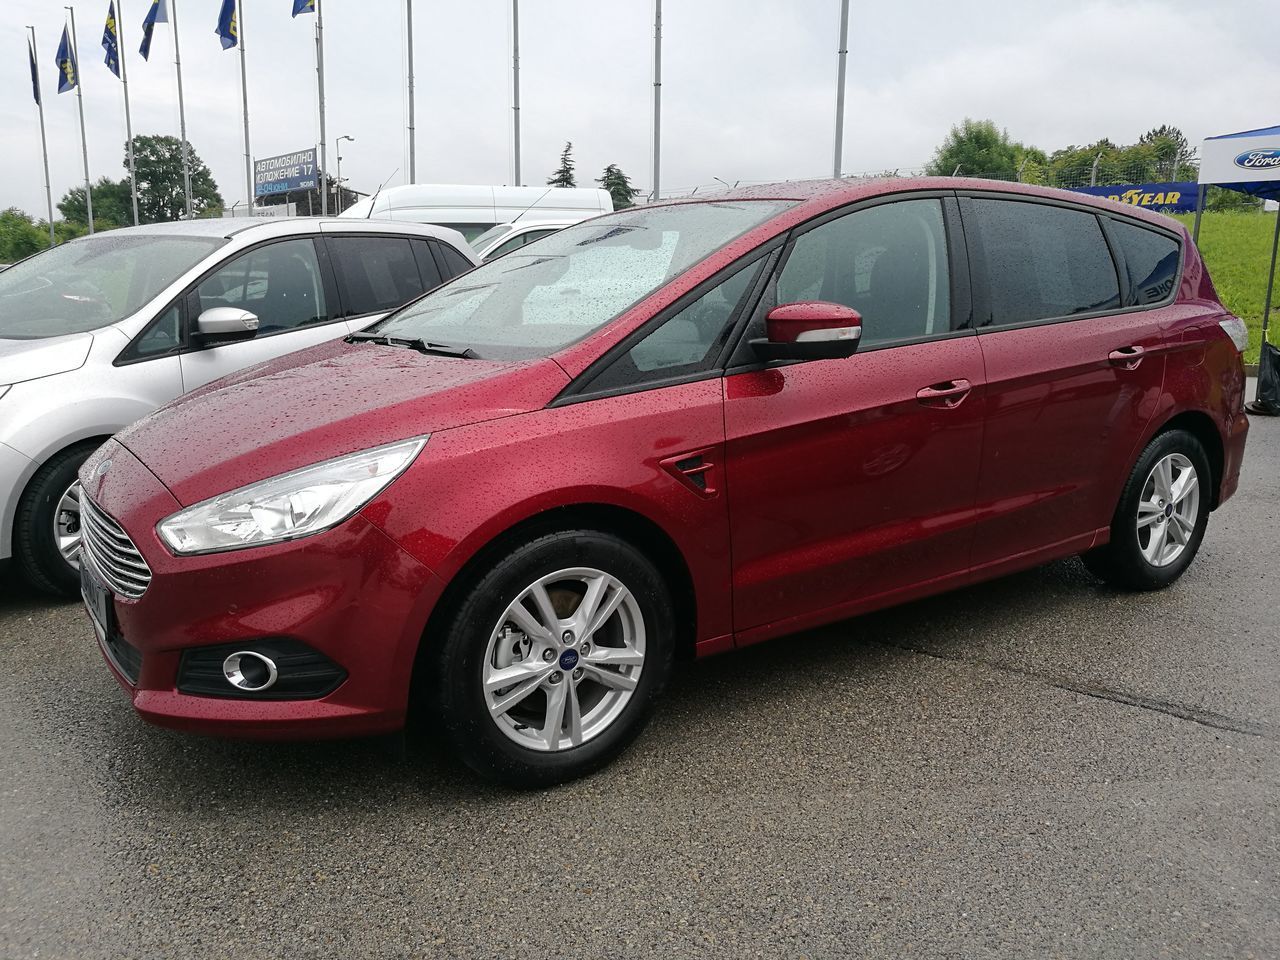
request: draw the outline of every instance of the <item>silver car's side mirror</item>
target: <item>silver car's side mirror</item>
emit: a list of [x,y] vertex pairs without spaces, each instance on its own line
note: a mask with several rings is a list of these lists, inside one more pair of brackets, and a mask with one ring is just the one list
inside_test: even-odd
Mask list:
[[202,312],[196,320],[196,333],[204,344],[232,342],[251,338],[258,332],[259,318],[251,312],[233,307],[213,307]]

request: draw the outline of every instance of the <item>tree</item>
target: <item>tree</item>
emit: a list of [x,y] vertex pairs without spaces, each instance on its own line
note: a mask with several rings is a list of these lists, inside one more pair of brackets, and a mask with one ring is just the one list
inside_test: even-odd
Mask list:
[[1160,167],[1160,179],[1171,181],[1196,179],[1197,171],[1193,163],[1194,153],[1186,137],[1177,126],[1161,125],[1150,130],[1139,138],[1139,144],[1151,147]]
[[[92,194],[95,228],[108,229],[132,224],[132,203],[130,181],[126,178],[116,182],[103,176],[92,187]],[[84,187],[75,187],[67,191],[56,206],[66,221],[87,226],[87,215]]]
[[0,213],[0,263],[12,263],[31,255],[48,246],[47,224],[36,225],[31,216],[12,206]]
[[953,127],[937,150],[933,159],[926,167],[928,175],[941,176],[952,175],[956,170],[965,175],[1012,180],[1016,178],[1019,152],[1024,147],[1011,141],[1006,131],[1000,130],[993,121],[965,119],[962,124]]
[[[137,136],[133,141],[139,196],[140,219],[142,223],[164,222],[182,219],[185,215],[182,145],[178,138],[167,136]],[[223,206],[223,199],[208,168],[188,144],[191,171],[192,207],[196,217]]]
[[575,163],[571,155],[573,146],[571,141],[566,143],[560,158],[560,166],[546,182],[548,186],[570,188],[577,186],[574,171]]
[[629,177],[615,164],[609,164],[604,170],[601,178],[595,181],[605,190],[610,193],[615,211],[634,206],[634,198],[641,193],[640,189],[632,187]]

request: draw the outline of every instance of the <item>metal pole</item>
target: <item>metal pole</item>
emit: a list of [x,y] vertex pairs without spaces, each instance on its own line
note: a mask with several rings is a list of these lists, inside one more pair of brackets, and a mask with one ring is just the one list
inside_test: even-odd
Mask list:
[[414,45],[412,0],[406,0],[406,27],[407,49],[408,83],[408,111],[409,183],[416,183],[416,148],[415,115],[414,60]]
[[335,210],[335,214],[341,213],[341,192],[342,188],[341,167],[340,142],[335,141],[336,173]]
[[[50,246],[54,246],[55,238],[52,197],[50,180],[46,132],[39,72],[37,70],[35,79],[36,87],[36,95],[40,125],[42,152],[48,215]],[[29,26],[33,51],[38,49],[34,26]]]
[[1280,210],[1277,209],[1275,230],[1273,236],[1273,245],[1264,308],[1262,330],[1262,337],[1265,342],[1269,322],[1269,317],[1271,309],[1277,262],[1277,250],[1280,246]]
[[513,48],[513,122],[514,126],[513,147],[513,178],[515,186],[522,186],[521,169],[520,116],[519,51],[519,23],[518,6],[519,0],[512,0]]
[[169,0],[169,12],[173,35],[180,124],[181,154],[183,167],[186,220],[192,219],[194,211],[191,181],[190,152],[188,146],[186,126],[179,38],[179,31],[176,10],[177,0]]
[[1096,186],[1097,175],[1098,167],[1102,156],[1101,152],[1095,159],[1091,167],[1090,186]]
[[242,0],[237,0],[236,22],[237,38],[240,49],[240,60],[242,91],[246,190],[247,200],[251,215],[254,201],[254,197],[249,122],[249,112],[247,88],[247,73]]
[[1198,244],[1202,212],[1204,208],[1206,192],[1206,185],[1202,183],[1198,187],[1195,217],[1193,227],[1193,243]]
[[88,224],[88,232],[91,236],[94,232],[94,222],[92,206],[91,189],[87,143],[85,128],[82,92],[82,75],[80,69],[80,63],[74,13],[73,7],[66,7],[70,14],[72,53],[76,66],[76,88],[82,145],[84,168],[84,179],[86,191],[86,208]]
[[126,145],[127,166],[129,171],[131,188],[133,222],[136,227],[140,222],[134,147],[131,122],[131,114],[126,61],[126,45],[123,33],[124,14],[123,9],[123,0],[116,0],[116,33],[123,90],[127,140]]
[[662,0],[655,0],[653,112],[653,178],[652,197],[654,201],[660,200],[661,134],[661,51],[662,29]]
[[840,37],[838,53],[838,72],[836,106],[836,119],[833,176],[838,179],[842,172],[842,153],[844,133],[844,117],[849,4],[849,0],[842,0],[840,26]]
[[322,5],[320,0],[315,0],[316,22],[316,53],[319,114],[319,143],[321,215],[328,216],[328,192],[326,180],[327,161],[324,84]]

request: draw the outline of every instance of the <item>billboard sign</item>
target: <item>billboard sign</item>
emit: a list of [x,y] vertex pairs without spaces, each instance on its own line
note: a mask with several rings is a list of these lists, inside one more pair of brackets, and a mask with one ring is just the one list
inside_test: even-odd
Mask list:
[[1200,182],[1208,184],[1229,184],[1238,189],[1249,185],[1248,192],[1273,198],[1280,194],[1280,126],[1208,138],[1203,143],[1201,150]]
[[1197,182],[1171,182],[1096,186],[1069,188],[1074,192],[1079,192],[1153,210],[1183,212],[1193,211],[1196,205]]
[[289,192],[316,189],[319,184],[319,172],[316,159],[315,147],[296,152],[254,161],[255,197]]

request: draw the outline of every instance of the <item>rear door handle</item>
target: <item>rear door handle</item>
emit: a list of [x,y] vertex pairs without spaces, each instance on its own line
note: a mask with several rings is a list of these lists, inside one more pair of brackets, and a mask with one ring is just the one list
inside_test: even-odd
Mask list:
[[971,391],[973,385],[966,379],[954,379],[922,388],[916,392],[917,400],[924,405],[952,409],[959,406]]
[[1130,370],[1136,369],[1141,362],[1145,354],[1145,348],[1139,345],[1133,345],[1110,351],[1109,356],[1109,361],[1111,365]]

